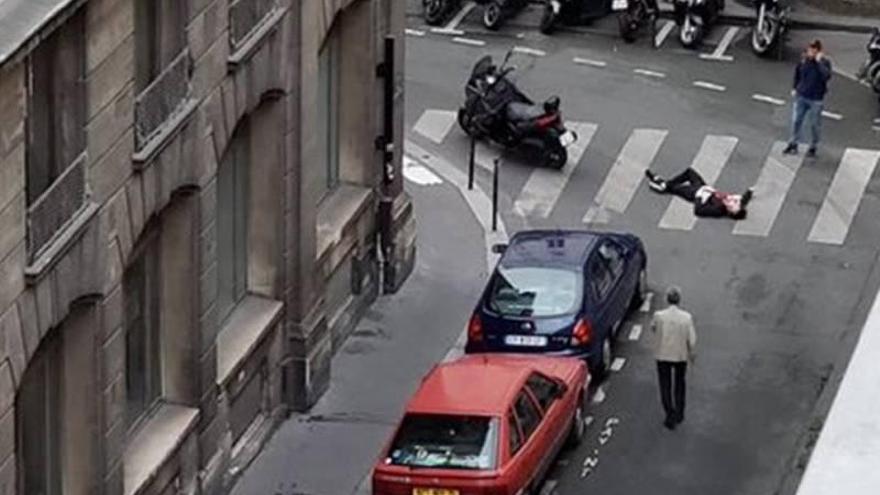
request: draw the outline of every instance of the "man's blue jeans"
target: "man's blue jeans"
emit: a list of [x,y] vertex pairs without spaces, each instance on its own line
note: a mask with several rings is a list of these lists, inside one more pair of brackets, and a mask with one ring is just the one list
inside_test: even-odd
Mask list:
[[803,126],[806,119],[809,119],[812,139],[810,142],[810,148],[816,148],[820,140],[822,117],[822,113],[824,104],[822,100],[812,100],[797,96],[793,104],[793,109],[791,135],[790,144],[795,145],[803,141]]

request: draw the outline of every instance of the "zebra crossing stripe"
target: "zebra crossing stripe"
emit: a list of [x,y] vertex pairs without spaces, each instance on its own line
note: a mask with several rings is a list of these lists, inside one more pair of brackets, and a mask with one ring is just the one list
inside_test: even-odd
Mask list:
[[827,193],[825,199],[808,237],[808,241],[829,244],[840,245],[844,243],[851,223],[854,217],[869,181],[880,159],[880,151],[850,148],[846,150]]
[[550,215],[560,195],[564,190],[569,179],[575,169],[598,128],[595,124],[586,123],[568,122],[567,127],[578,135],[577,141],[569,148],[569,157],[568,164],[561,170],[552,170],[544,168],[537,168],[533,169],[529,178],[515,202],[514,208],[524,216],[537,216],[545,219]]
[[788,143],[782,141],[777,141],[773,145],[758,179],[754,187],[755,195],[748,207],[748,215],[746,219],[738,221],[733,230],[734,235],[744,235],[766,237],[770,232],[787,194],[803,161],[803,155],[783,155],[782,151]]
[[[722,170],[736,146],[738,141],[737,137],[709,135],[705,137],[700,149],[692,162],[691,167],[703,177],[709,185],[716,182]],[[679,197],[674,196],[661,220],[659,226],[661,228],[687,231],[692,230],[697,221],[693,211],[693,206]]]
[[624,213],[632,199],[650,164],[654,159],[667,135],[668,130],[652,129],[635,129],[626,142],[611,169],[608,173],[592,205],[583,218],[583,223],[604,223],[610,220],[608,216],[608,212]]
[[426,110],[415,124],[414,131],[436,143],[441,144],[451,129],[457,119],[457,115],[455,111],[433,110]]

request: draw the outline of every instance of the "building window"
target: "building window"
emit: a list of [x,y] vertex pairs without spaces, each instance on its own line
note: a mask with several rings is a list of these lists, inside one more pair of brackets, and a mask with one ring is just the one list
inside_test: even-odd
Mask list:
[[223,322],[247,293],[248,247],[248,228],[247,221],[249,213],[250,129],[248,121],[242,121],[232,139],[219,166],[217,182],[217,239],[218,275],[218,293],[217,304],[219,321]]
[[340,97],[339,93],[340,79],[341,53],[338,31],[338,26],[328,36],[319,54],[318,109],[318,122],[320,150],[324,158],[326,173],[326,187],[328,191],[335,189],[339,182],[339,131]]
[[38,45],[29,58],[27,138],[26,196],[28,208],[28,250],[32,260],[51,239],[83,206],[86,195],[84,153],[86,147],[85,61],[84,14],[81,10]]
[[127,421],[130,427],[138,422],[151,408],[161,396],[162,384],[160,341],[160,294],[159,237],[156,232],[151,232],[124,275],[123,284],[125,304],[126,358]]
[[252,34],[257,31],[261,25],[275,9],[275,0],[231,0],[229,6],[230,42],[231,46],[234,51],[242,47]]
[[56,335],[45,340],[24,374],[17,398],[16,411],[21,492],[29,494],[53,495],[62,494],[61,438],[61,378],[62,358],[60,338]]

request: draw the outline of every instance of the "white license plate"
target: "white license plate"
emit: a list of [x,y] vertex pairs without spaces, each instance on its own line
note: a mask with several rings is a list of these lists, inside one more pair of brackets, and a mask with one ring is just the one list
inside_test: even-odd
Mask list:
[[547,336],[534,336],[512,335],[507,335],[505,338],[505,344],[513,346],[534,347],[545,347],[547,344]]
[[626,10],[628,7],[628,0],[613,0],[612,5],[612,10],[617,11],[622,10]]
[[574,143],[576,139],[575,134],[570,131],[565,131],[560,137],[560,142],[562,146],[567,147]]

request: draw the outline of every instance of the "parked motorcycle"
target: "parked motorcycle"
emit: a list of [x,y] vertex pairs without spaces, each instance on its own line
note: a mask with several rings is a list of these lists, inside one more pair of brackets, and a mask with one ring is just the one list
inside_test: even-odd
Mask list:
[[530,0],[490,0],[485,3],[483,14],[483,23],[486,28],[491,30],[495,30],[499,29],[505,20],[526,7]]
[[717,20],[725,5],[725,0],[674,0],[674,14],[676,22],[680,27],[680,33],[679,38],[682,45],[687,48],[694,48],[702,42],[706,32]]
[[544,166],[558,169],[564,168],[568,157],[566,148],[576,141],[577,136],[565,127],[560,110],[560,98],[552,96],[539,106],[519,90],[509,76],[516,68],[508,65],[512,51],[507,54],[500,68],[495,65],[491,56],[485,56],[475,64],[465,89],[466,100],[458,112],[458,123],[465,133],[477,139],[487,138],[509,148],[514,148],[524,144],[540,149]]
[[784,41],[788,30],[789,20],[789,8],[782,6],[780,0],[754,0],[757,12],[755,25],[752,31],[752,48],[755,54],[762,56],[767,56],[775,51],[780,60],[783,55]]
[[656,25],[659,14],[659,8],[656,0],[613,0],[612,5],[612,10],[618,13],[618,23],[620,35],[625,42],[630,43],[635,42],[638,31],[642,28],[649,27],[653,44],[656,37]]
[[461,0],[422,0],[425,22],[429,25],[439,25],[453,12],[459,7]]
[[575,23],[598,18],[607,14],[609,10],[609,4],[611,0],[544,0],[544,10],[540,24],[540,31],[544,34],[552,34],[559,25],[564,22],[571,23]]
[[873,89],[876,93],[880,94],[880,28],[875,28],[867,46],[868,57],[867,58],[858,74],[859,79],[865,81],[870,84]]

